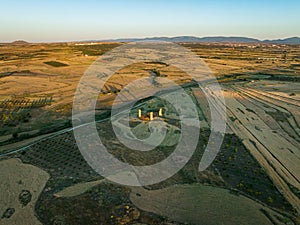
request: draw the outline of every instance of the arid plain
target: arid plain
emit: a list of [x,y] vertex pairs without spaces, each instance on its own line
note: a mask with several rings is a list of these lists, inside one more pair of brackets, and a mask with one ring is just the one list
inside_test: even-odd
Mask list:
[[[4,224],[21,224],[23,219],[28,224],[82,224],[84,220],[89,224],[195,224],[202,220],[204,224],[214,224],[224,217],[224,224],[231,224],[238,221],[242,224],[299,224],[300,200],[300,45],[212,43],[178,43],[198,55],[213,72],[222,88],[227,112],[227,130],[221,150],[211,166],[204,172],[198,172],[198,164],[209,136],[210,114],[206,100],[189,76],[175,67],[163,63],[149,62],[135,64],[128,66],[114,74],[106,83],[97,103],[97,115],[101,121],[97,125],[98,131],[109,151],[122,161],[138,165],[154,163],[169,155],[174,144],[170,138],[155,152],[150,152],[144,155],[134,153],[123,147],[113,134],[112,126],[106,119],[109,115],[112,103],[125,85],[141,77],[166,77],[182,86],[193,99],[198,108],[201,130],[197,150],[186,166],[176,175],[160,183],[141,188],[124,187],[111,183],[92,170],[82,157],[76,145],[71,126],[72,103],[77,84],[87,69],[99,56],[124,43],[50,43],[30,44],[23,42],[17,42],[10,44],[0,44],[0,156],[1,176],[5,183],[1,185],[0,221]],[[148,95],[140,103],[143,110],[149,112],[166,104],[157,98],[147,98],[156,91],[154,83]],[[132,131],[140,135],[147,131],[147,122],[131,120]],[[169,125],[170,134],[173,138],[180,127],[176,122]],[[175,111],[165,115],[166,121],[174,120]],[[229,215],[221,211],[223,206]],[[133,110],[131,115],[136,115],[137,111]],[[175,196],[183,196],[182,201]],[[193,213],[186,215],[187,209]]]

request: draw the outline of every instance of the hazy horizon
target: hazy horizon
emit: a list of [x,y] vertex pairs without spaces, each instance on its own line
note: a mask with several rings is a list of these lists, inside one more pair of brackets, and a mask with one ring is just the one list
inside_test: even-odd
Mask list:
[[256,39],[260,41],[273,40],[281,40],[291,38],[300,38],[299,36],[294,36],[279,38],[265,39],[261,39],[248,36],[239,36],[241,35],[233,36],[224,36],[220,35],[210,36],[196,36],[184,35],[181,35],[177,36],[155,36],[135,37],[129,37],[123,38],[125,37],[119,37],[107,39],[93,39],[73,40],[67,40],[47,41],[30,41],[22,39],[18,39],[6,41],[0,41],[0,43],[10,43],[18,41],[24,41],[30,43],[54,43],[73,42],[80,42],[99,41],[110,41],[126,39],[137,39],[156,38],[165,38],[184,37],[192,37],[201,38],[220,37],[224,37],[228,38],[228,37],[247,38],[251,38]]
[[201,37],[214,36],[234,36],[255,38],[260,40],[271,39],[281,39],[300,35],[299,25],[300,17],[298,11],[300,3],[292,0],[284,1],[259,1],[243,2],[235,0],[224,2],[219,0],[210,2],[204,1],[163,1],[140,2],[135,0],[125,1],[116,0],[112,1],[99,1],[89,0],[84,2],[80,1],[31,1],[12,1],[2,2],[0,13],[0,27],[1,31],[0,42],[11,42],[17,40],[24,40],[30,42],[51,42],[72,41],[99,40],[128,38],[191,36]]

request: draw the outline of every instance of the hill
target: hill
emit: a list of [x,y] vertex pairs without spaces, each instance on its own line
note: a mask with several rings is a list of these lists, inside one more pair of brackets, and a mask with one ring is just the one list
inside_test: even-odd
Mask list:
[[13,45],[28,45],[29,43],[23,40],[18,40],[11,43]]
[[125,42],[146,41],[158,41],[179,42],[189,42],[210,43],[265,43],[284,44],[300,44],[300,38],[298,37],[293,37],[284,39],[266,40],[261,40],[253,38],[243,37],[231,37],[219,36],[205,37],[183,36],[179,36],[175,37],[160,37],[138,38],[132,38],[116,39],[104,40],[107,42]]
[[285,44],[300,44],[300,38],[298,37],[293,37],[284,39],[270,40],[266,40],[263,42],[270,43]]

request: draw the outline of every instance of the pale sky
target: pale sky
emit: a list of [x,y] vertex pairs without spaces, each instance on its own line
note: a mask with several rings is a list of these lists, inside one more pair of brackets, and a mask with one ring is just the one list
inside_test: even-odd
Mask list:
[[263,0],[240,1],[236,0],[223,1],[219,0],[214,1],[190,0],[183,1],[171,0],[160,1],[156,0],[147,1],[129,0],[113,0],[109,1],[89,0],[84,1],[74,0],[65,1],[53,0],[45,1],[27,0],[0,0],[0,42],[18,40],[35,41],[52,41],[97,40],[116,38],[170,36],[182,36],[188,35],[201,37],[206,36],[243,36],[261,39],[273,39],[300,36],[300,1],[292,0],[279,1]]

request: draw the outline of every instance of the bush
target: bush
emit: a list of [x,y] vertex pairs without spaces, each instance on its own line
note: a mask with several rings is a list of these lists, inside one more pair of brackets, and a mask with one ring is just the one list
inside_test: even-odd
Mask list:
[[19,133],[15,132],[12,134],[12,138],[17,139],[18,138],[18,134]]
[[274,201],[272,197],[268,197],[267,201],[270,203],[273,203]]
[[43,63],[45,63],[45,64],[55,67],[64,67],[69,65],[67,64],[56,61],[48,61]]

